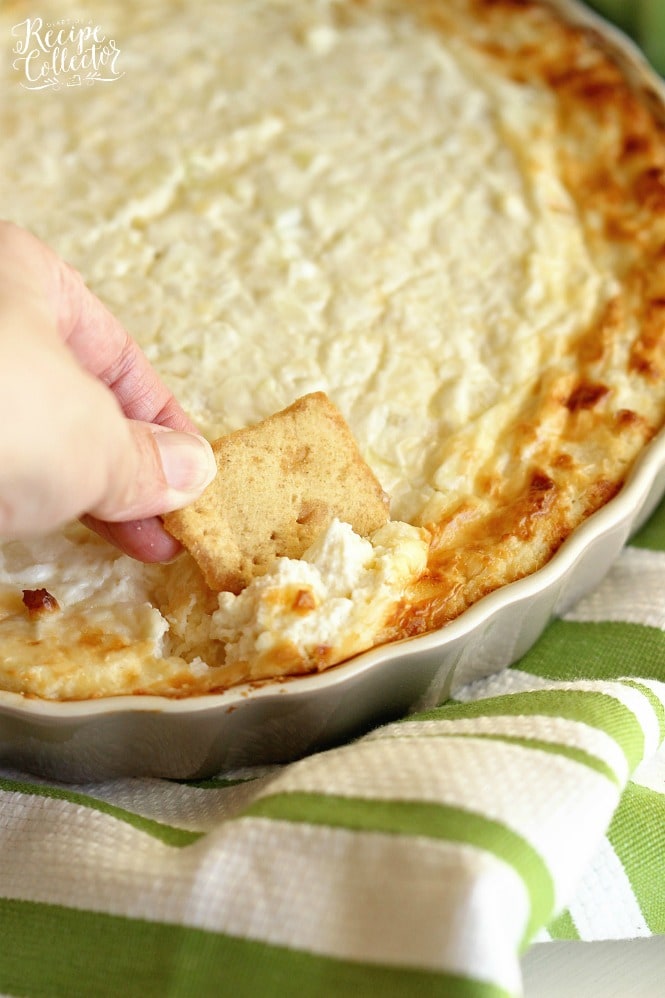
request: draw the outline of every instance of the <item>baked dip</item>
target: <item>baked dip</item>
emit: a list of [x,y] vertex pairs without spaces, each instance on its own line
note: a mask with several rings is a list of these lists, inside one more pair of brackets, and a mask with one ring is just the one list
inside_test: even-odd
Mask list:
[[[463,0],[392,2],[233,0],[192,4],[149,1],[127,8],[101,1],[94,17],[118,43],[120,77],[106,84],[31,92],[10,63],[2,68],[2,128],[12,141],[4,150],[0,211],[46,240],[73,265],[131,332],[200,430],[212,441],[260,423],[311,393],[325,393],[346,421],[364,461],[390,498],[389,520],[365,537],[332,516],[299,558],[280,556],[235,593],[210,587],[189,552],[169,565],[139,565],[76,523],[43,539],[4,542],[0,550],[0,688],[45,698],[78,699],[144,692],[179,697],[220,690],[239,682],[326,669],[370,647],[441,628],[486,594],[542,567],[571,532],[619,490],[634,461],[665,420],[665,139],[656,101],[628,76],[601,35],[567,21],[557,5],[537,0]],[[43,19],[79,16],[79,4],[43,3]],[[56,604],[44,612],[26,604],[23,594],[44,591]],[[24,10],[8,3],[0,14],[5,37]]]

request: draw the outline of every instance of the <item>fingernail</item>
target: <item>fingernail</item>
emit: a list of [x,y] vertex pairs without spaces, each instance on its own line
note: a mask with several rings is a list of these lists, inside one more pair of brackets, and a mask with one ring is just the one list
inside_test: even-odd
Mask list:
[[214,478],[217,470],[214,456],[210,445],[205,438],[190,433],[177,431],[155,432],[154,438],[158,448],[165,477],[170,488],[178,492],[193,493],[201,492]]

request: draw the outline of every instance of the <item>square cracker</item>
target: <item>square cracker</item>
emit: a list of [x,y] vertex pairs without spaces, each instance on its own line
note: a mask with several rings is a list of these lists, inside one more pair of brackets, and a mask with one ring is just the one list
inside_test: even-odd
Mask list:
[[226,435],[212,444],[219,472],[201,497],[191,505],[163,516],[166,528],[195,557],[211,590],[238,593],[255,577],[266,572],[277,556],[298,558],[335,517],[350,524],[356,532],[366,537],[389,519],[389,498],[361,456],[352,433],[339,411],[322,391],[305,396],[256,425]]

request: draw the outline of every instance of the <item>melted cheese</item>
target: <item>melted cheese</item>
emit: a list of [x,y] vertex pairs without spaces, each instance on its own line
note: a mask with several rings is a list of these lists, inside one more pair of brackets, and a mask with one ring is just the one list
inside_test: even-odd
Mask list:
[[225,642],[225,661],[228,666],[240,665],[249,674],[263,675],[272,662],[279,661],[284,671],[295,673],[312,671],[328,665],[333,654],[348,657],[372,646],[394,606],[395,595],[414,579],[420,576],[427,566],[428,538],[425,532],[407,524],[393,521],[376,531],[370,541],[355,534],[349,525],[335,520],[299,560],[278,558],[273,571],[256,579],[237,596],[227,592],[219,594],[219,608],[212,616],[211,637]]

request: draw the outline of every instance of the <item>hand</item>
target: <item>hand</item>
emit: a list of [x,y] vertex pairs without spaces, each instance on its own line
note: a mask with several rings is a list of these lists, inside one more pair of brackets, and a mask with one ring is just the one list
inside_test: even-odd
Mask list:
[[86,287],[81,276],[31,234],[10,223],[0,222],[0,536],[15,538],[44,533],[78,517],[125,552],[143,561],[164,561],[176,555],[180,546],[164,529],[157,515],[191,503],[215,476],[215,462],[210,446],[194,427],[133,340],[97,298]]

